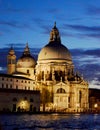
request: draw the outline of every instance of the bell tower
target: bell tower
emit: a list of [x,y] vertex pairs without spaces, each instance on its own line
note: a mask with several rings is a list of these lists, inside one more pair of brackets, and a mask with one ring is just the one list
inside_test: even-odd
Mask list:
[[10,74],[14,73],[16,69],[16,57],[13,47],[11,47],[8,53],[7,58],[7,73]]

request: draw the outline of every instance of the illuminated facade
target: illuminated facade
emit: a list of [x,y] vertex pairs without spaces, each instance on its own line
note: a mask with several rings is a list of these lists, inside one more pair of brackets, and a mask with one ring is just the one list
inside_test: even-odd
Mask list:
[[100,89],[94,89],[90,88],[89,91],[89,108],[91,112],[99,112],[100,114]]
[[2,88],[2,90],[0,87],[0,113],[1,111],[6,112],[39,112],[40,110],[40,98],[39,94],[40,95],[39,91],[22,90],[20,89],[6,89]]
[[[49,97],[47,98],[45,98],[44,102],[46,103],[47,109],[52,109],[56,111],[65,111],[70,112],[79,111],[86,111],[88,108],[88,84],[83,78],[81,75],[75,72],[74,71],[74,66],[72,60],[71,54],[69,50],[61,43],[60,35],[58,30],[55,24],[52,30],[51,30],[49,43],[42,48],[38,56],[38,58],[36,66],[36,79],[39,84],[41,91],[45,88],[47,89],[47,96],[49,95]],[[49,90],[49,94],[48,93]]]
[[27,89],[34,90],[40,90],[41,96],[41,105],[40,107],[41,111],[55,111],[76,112],[82,112],[88,110],[88,83],[84,80],[82,76],[74,71],[74,65],[72,59],[71,54],[67,47],[64,46],[61,42],[61,40],[59,32],[55,24],[52,30],[51,30],[49,43],[42,48],[38,55],[38,58],[36,62],[34,58],[34,57],[31,56],[29,48],[27,44],[22,55],[18,60],[16,63],[16,57],[13,48],[10,49],[7,59],[8,67],[7,66],[8,71],[8,75],[12,76],[14,80],[20,77],[23,79],[26,78],[26,81],[31,83],[29,85],[24,83],[20,81],[19,83],[13,82],[13,87],[15,90],[17,85],[17,89],[22,89],[29,90]]
[[17,76],[6,74],[0,74],[0,111],[9,112],[38,112],[40,111],[40,93],[36,88],[34,84],[35,84],[34,81],[28,78],[23,77],[21,76]]

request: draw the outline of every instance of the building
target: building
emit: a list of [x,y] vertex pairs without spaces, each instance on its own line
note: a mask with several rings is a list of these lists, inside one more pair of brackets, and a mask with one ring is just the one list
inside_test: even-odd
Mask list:
[[[58,111],[64,111],[62,110],[69,111],[83,111],[87,109],[88,109],[88,84],[83,78],[83,77],[78,74],[79,73],[74,72],[74,66],[72,60],[71,54],[69,50],[61,43],[61,40],[59,32],[55,24],[52,30],[51,30],[49,43],[42,48],[38,56],[36,67],[36,80],[38,84],[39,82],[40,89],[43,90],[42,88],[44,88],[48,90],[50,94],[48,95],[50,95],[49,99],[51,99],[52,103],[51,101],[48,105],[47,103],[48,108],[52,108]],[[44,100],[48,100],[47,98]],[[48,101],[43,101],[46,102]]]
[[98,89],[94,89],[90,88],[89,91],[89,108],[91,112],[99,112],[100,114],[100,90]]
[[[30,90],[39,90],[41,94],[41,103],[40,110],[43,111],[57,111],[76,112],[80,112],[87,111],[89,106],[88,99],[88,84],[83,78],[80,74],[74,71],[74,65],[72,59],[71,54],[67,47],[64,46],[61,42],[61,40],[60,35],[55,22],[55,24],[50,33],[50,38],[49,43],[42,48],[38,55],[38,58],[36,62],[34,58],[31,54],[30,50],[27,44],[21,57],[16,62],[16,56],[13,48],[11,47],[7,57],[7,69],[8,74],[13,80],[13,82],[8,82],[8,86],[6,83],[8,81],[4,82],[0,80],[0,84],[1,88],[4,88],[4,85],[6,89],[10,88],[11,89],[21,89],[26,91],[27,92]],[[2,77],[6,78],[8,76],[1,75],[1,79],[2,79]],[[25,81],[31,83],[26,85]],[[18,82],[15,81],[18,80]]]
[[0,111],[9,112],[38,112],[40,111],[40,91],[36,89],[34,85],[34,81],[28,78],[23,77],[19,76],[15,76],[7,74],[0,74]]
[[20,90],[16,89],[3,89],[5,88],[1,89],[0,87],[0,111],[7,112],[39,112],[40,110],[40,104],[39,93],[40,95],[39,91],[22,90],[18,89]]

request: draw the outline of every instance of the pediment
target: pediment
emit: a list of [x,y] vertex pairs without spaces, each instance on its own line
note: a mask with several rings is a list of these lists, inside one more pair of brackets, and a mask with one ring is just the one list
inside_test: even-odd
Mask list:
[[55,84],[53,88],[55,94],[56,92],[57,94],[58,89],[62,89],[66,91],[64,92],[69,92],[69,83],[67,83],[60,81],[59,83]]
[[86,81],[82,80],[83,81],[79,84],[84,85],[88,85],[88,83]]
[[60,82],[54,85],[55,86],[66,86],[70,84],[67,82],[66,83],[61,81]]
[[65,86],[67,84],[63,82],[60,82],[54,85],[55,86]]

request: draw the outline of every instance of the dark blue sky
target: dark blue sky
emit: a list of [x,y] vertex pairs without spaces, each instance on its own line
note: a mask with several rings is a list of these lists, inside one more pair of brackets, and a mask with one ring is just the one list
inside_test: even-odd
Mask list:
[[0,0],[0,47],[3,47],[9,44],[13,44],[15,45],[20,43],[24,43],[24,44],[28,41],[30,47],[42,47],[48,42],[49,38],[49,34],[53,26],[55,21],[57,22],[57,26],[60,32],[62,40],[62,43],[68,47],[69,48],[96,48],[100,47],[100,0],[48,0]]
[[[80,72],[83,73],[86,78],[89,82],[90,83],[90,87],[95,87],[99,88],[100,86],[100,0],[46,0],[0,0],[0,70],[3,71],[6,69],[6,57],[8,48],[13,44],[13,46],[17,52],[17,54],[21,54],[22,48],[24,48],[26,44],[27,41],[29,45],[29,47],[33,50],[32,52],[34,55],[34,49],[32,48],[41,48],[47,44],[49,40],[49,35],[51,30],[54,25],[55,20],[56,21],[57,29],[58,27],[61,36],[61,40],[64,45],[68,48],[69,48],[72,53],[73,60],[75,64],[75,68],[79,69]],[[1,55],[3,56],[5,57],[1,57]]]

